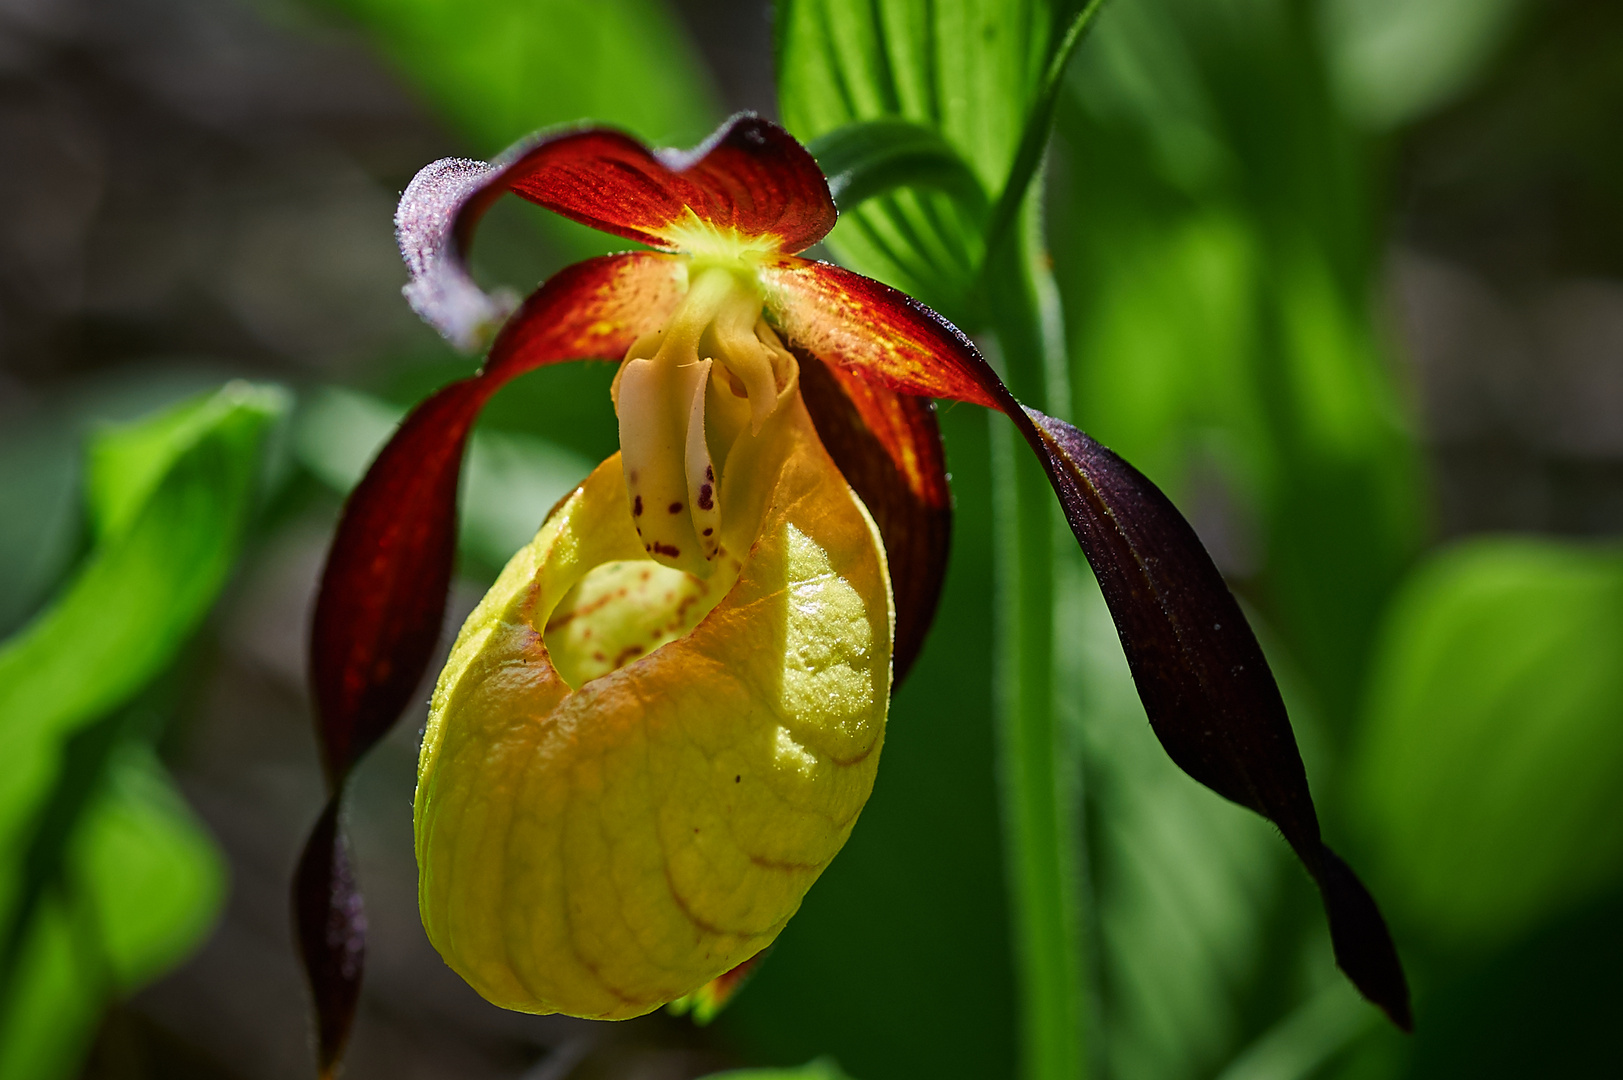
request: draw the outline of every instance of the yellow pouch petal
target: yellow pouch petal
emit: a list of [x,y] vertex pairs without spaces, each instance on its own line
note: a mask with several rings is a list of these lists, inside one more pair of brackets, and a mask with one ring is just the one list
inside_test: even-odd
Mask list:
[[619,455],[599,466],[514,559],[465,625],[436,688],[420,761],[415,814],[422,922],[445,961],[485,997],[504,1008],[610,1019],[642,1015],[701,986],[770,945],[844,841],[872,788],[888,706],[893,615],[883,548],[868,514],[819,444],[796,394],[733,504],[757,499],[759,527],[729,589],[717,574],[705,582],[649,560],[629,518]]

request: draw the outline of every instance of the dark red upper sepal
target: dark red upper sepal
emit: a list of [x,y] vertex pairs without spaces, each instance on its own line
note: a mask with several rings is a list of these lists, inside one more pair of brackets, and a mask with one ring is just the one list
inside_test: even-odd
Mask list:
[[694,220],[722,233],[732,233],[770,251],[795,253],[820,240],[833,226],[837,213],[824,176],[809,153],[781,127],[747,112],[730,119],[693,151],[653,150],[623,132],[594,128],[547,133],[516,145],[490,163],[448,158],[423,168],[404,193],[396,217],[398,242],[413,277],[405,292],[417,312],[460,347],[475,348],[504,313],[506,303],[479,290],[466,271],[466,255],[476,223],[495,198],[509,191],[590,227],[668,250],[681,249]]
[[902,393],[966,401],[1003,410],[1012,399],[968,338],[942,316],[900,291],[832,264],[783,256],[765,263],[758,272],[766,291],[766,306],[785,336],[796,345],[838,366],[858,372],[863,378]]
[[416,408],[386,445],[350,497],[331,547],[314,615],[311,643],[311,675],[324,758],[330,780],[340,781],[357,759],[393,724],[422,677],[439,634],[455,549],[457,487],[465,441],[483,404],[506,380],[542,364],[577,358],[619,359],[637,337],[662,327],[679,299],[681,262],[671,256],[646,252],[597,258],[566,268],[537,291],[505,326],[481,375],[449,385]]
[[866,380],[835,362],[828,363],[797,347],[802,397],[825,448],[874,519],[885,545],[896,613],[893,653],[893,686],[899,685],[919,653],[934,616],[946,571],[951,528],[951,503],[943,451],[933,403],[924,398],[901,394]]

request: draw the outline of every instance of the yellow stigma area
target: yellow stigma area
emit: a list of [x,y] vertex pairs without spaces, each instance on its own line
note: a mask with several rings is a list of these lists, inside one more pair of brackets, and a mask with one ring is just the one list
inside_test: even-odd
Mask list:
[[690,264],[688,292],[665,328],[633,343],[612,385],[625,468],[627,503],[644,552],[662,565],[705,580],[719,567],[732,568],[753,537],[727,508],[742,497],[741,486],[753,481],[750,460],[758,455],[762,438],[796,391],[798,366],[762,317],[762,294],[753,270],[743,261],[696,259]]
[[662,232],[672,246],[702,262],[748,264],[767,254],[779,251],[782,243],[781,238],[772,234],[746,235],[731,227],[719,227],[701,219],[689,208],[683,221],[665,227]]

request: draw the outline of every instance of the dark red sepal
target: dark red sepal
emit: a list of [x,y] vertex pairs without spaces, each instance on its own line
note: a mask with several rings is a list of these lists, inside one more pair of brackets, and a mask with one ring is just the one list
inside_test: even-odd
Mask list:
[[893,656],[893,688],[901,683],[921,649],[937,608],[948,559],[952,512],[943,451],[933,403],[924,398],[899,394],[797,348],[802,396],[825,449],[873,517],[883,539],[889,566],[896,616]]
[[1407,985],[1393,942],[1372,897],[1346,864],[1323,844],[1304,769],[1284,705],[1269,666],[1244,615],[1192,528],[1158,488],[1114,453],[1062,421],[1026,408],[1016,419],[1046,469],[1067,518],[1100,583],[1154,731],[1174,763],[1206,786],[1274,821],[1314,878],[1323,896],[1337,962],[1362,993],[1406,1031],[1413,1027]]
[[590,227],[671,251],[682,247],[682,232],[694,219],[722,233],[734,233],[771,251],[795,253],[819,241],[833,226],[837,213],[824,176],[811,155],[781,127],[751,113],[738,113],[693,151],[654,150],[623,132],[598,127],[545,133],[510,148],[491,163],[448,158],[425,167],[405,190],[396,217],[398,241],[413,278],[405,291],[415,310],[461,348],[473,348],[504,311],[504,301],[481,292],[467,273],[466,256],[476,224],[490,204],[509,191]]
[[392,726],[419,683],[439,636],[455,551],[457,489],[465,443],[475,417],[494,388],[475,378],[451,384],[417,407],[395,433],[351,495],[329,553],[312,625],[310,668],[324,766],[331,785],[340,785],[356,761]]
[[366,919],[360,894],[355,886],[348,846],[338,822],[339,799],[336,794],[328,803],[308,839],[295,874],[292,898],[298,944],[315,1005],[318,1067],[321,1080],[334,1076],[349,1036],[359,996],[365,949]]

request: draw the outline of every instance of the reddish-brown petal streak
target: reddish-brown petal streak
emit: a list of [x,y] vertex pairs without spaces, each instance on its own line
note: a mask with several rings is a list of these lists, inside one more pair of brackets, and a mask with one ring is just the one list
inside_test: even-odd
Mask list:
[[763,265],[759,272],[767,293],[767,307],[786,337],[807,351],[901,393],[966,401],[994,408],[1003,407],[998,392],[1008,396],[988,367],[985,372],[996,385],[987,384],[980,369],[986,365],[969,339],[937,313],[900,291],[831,264],[782,256]]
[[892,685],[900,684],[922,647],[936,609],[946,569],[951,527],[951,505],[943,452],[933,403],[924,398],[900,394],[798,348],[801,393],[823,444],[872,515],[884,541],[896,611]]
[[897,391],[975,402],[997,408],[1013,420],[1044,465],[1070,526],[1101,584],[1153,729],[1174,762],[1198,781],[1275,822],[1314,878],[1323,895],[1338,963],[1360,990],[1406,1030],[1411,1024],[1407,987],[1394,946],[1374,901],[1346,864],[1324,844],[1294,736],[1271,671],[1243,614],[1191,527],[1161,491],[1121,459],[1069,425],[1021,406],[967,338],[926,307],[886,286],[830,265],[780,257],[763,270],[772,310],[789,342],[862,377]]
[[296,925],[317,1008],[322,1068],[330,1071],[347,1035],[359,984],[364,926],[336,819],[343,783],[355,763],[394,723],[421,680],[440,631],[455,549],[457,487],[465,443],[481,407],[506,380],[541,365],[574,358],[619,359],[637,337],[664,326],[680,297],[682,265],[668,254],[638,253],[589,260],[561,271],[532,296],[502,331],[481,374],[447,386],[414,409],[385,446],[348,500],[329,553],[313,620],[310,667],[320,746],[333,798],[308,841],[295,882]]

